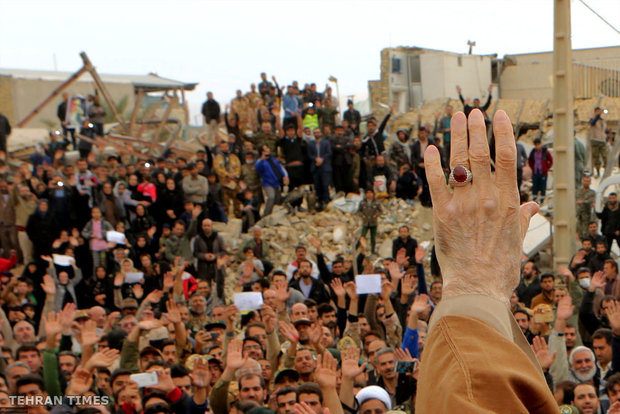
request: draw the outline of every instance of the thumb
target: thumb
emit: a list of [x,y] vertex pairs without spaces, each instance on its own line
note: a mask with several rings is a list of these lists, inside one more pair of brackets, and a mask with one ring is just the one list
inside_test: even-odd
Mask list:
[[522,240],[523,240],[527,232],[529,225],[530,220],[539,210],[539,205],[535,202],[528,202],[520,206],[520,221]]

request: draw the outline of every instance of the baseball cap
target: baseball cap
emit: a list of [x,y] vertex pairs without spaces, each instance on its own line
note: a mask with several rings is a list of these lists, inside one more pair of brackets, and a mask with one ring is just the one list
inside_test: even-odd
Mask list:
[[293,324],[297,329],[297,326],[302,325],[308,325],[308,326],[312,325],[312,323],[309,319],[303,318],[301,318],[293,322]]
[[138,309],[138,304],[136,300],[132,298],[124,298],[121,304],[121,309],[134,308]]
[[274,384],[277,384],[283,381],[284,379],[288,378],[293,380],[294,381],[299,381],[299,374],[296,370],[290,369],[285,369],[278,371],[275,375],[274,380]]
[[162,357],[162,353],[156,348],[152,346],[148,345],[141,350],[139,356],[142,357],[145,355],[151,354],[155,354],[159,356],[160,357]]

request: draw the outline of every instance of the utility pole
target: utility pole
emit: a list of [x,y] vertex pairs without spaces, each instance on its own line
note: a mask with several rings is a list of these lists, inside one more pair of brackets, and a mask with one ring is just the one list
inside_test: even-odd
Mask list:
[[467,43],[467,44],[469,47],[468,54],[471,55],[472,55],[473,51],[473,47],[475,47],[477,42],[468,40]]
[[574,138],[573,100],[572,63],[571,23],[570,0],[554,0],[554,42],[553,65],[553,89],[554,133],[553,137],[554,159],[553,175],[554,179],[553,244],[554,258],[554,271],[559,264],[568,267],[575,238],[575,193],[574,170]]

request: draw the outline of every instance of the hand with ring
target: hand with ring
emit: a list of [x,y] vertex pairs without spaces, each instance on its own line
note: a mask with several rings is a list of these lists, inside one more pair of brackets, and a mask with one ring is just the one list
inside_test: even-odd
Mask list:
[[493,126],[496,143],[496,174],[491,173],[489,149],[484,118],[479,109],[473,109],[468,120],[462,112],[455,114],[451,121],[452,140],[450,162],[452,192],[446,183],[439,152],[435,146],[428,146],[425,155],[426,172],[433,203],[434,230],[437,255],[443,278],[443,298],[465,294],[480,294],[493,297],[508,304],[512,292],[519,282],[522,244],[529,225],[529,220],[538,210],[538,205],[532,201],[521,206],[517,184],[516,160],[517,156],[512,124],[504,111],[497,111],[494,117]]

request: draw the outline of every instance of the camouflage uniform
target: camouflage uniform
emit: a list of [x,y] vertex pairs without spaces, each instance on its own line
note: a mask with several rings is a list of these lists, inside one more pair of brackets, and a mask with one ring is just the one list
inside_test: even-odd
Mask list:
[[248,139],[255,147],[259,153],[263,145],[267,145],[271,150],[271,154],[276,155],[276,150],[277,144],[279,140],[278,136],[272,133],[266,134],[261,131],[256,134],[252,138]]
[[592,206],[595,200],[596,195],[595,191],[589,188],[585,190],[582,186],[576,192],[575,196],[576,200],[583,200],[583,203],[576,204],[577,226],[577,232],[579,236],[583,238],[588,236],[588,224],[592,219]]

